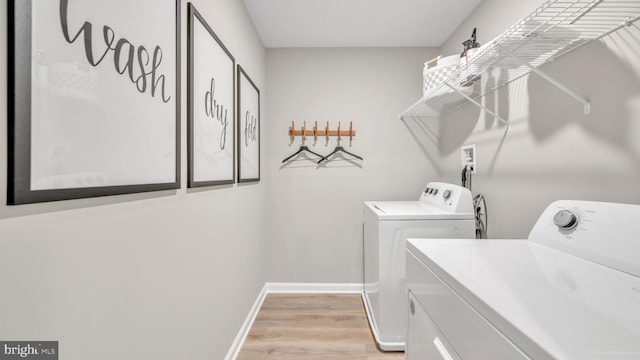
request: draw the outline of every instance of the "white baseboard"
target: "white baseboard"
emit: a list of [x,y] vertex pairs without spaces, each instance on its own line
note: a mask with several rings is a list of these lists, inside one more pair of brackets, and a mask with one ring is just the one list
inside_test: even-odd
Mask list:
[[249,332],[262,305],[267,294],[267,288],[266,284],[265,284],[259,294],[244,322],[234,341],[225,358],[225,360],[234,360],[236,359]]
[[364,286],[360,283],[265,283],[255,302],[245,320],[224,360],[235,360],[237,357],[248,334],[268,293],[289,293],[312,294],[362,294]]
[[265,285],[268,293],[291,293],[314,294],[331,294],[335,293],[342,294],[361,294],[363,290],[363,285],[360,283],[266,283]]

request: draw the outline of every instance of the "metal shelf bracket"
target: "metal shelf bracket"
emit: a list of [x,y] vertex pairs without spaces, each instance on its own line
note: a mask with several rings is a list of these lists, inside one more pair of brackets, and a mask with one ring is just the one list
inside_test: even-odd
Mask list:
[[494,117],[501,122],[507,126],[505,132],[509,130],[510,126],[509,122],[502,117],[491,110],[484,105],[479,102],[463,92],[457,87],[449,84],[448,82],[444,82],[444,84],[462,96],[470,102]]
[[509,51],[502,47],[499,49],[509,57],[515,60],[524,66],[526,66],[530,71],[535,73],[544,79],[564,92],[578,101],[583,104],[584,108],[584,114],[589,114],[591,109],[589,101],[549,75],[542,71],[540,69],[521,59]]

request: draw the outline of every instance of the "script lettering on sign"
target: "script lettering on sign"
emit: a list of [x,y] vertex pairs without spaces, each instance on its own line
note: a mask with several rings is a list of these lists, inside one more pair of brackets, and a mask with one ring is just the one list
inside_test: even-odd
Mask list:
[[228,111],[223,105],[218,103],[218,101],[215,97],[215,80],[216,79],[212,78],[210,84],[210,88],[206,91],[205,96],[205,110],[206,116],[216,120],[221,127],[220,140],[219,145],[220,149],[224,149],[226,145],[226,137],[228,125],[229,124],[227,114],[228,116]]
[[124,37],[117,39],[115,32],[111,27],[104,25],[102,31],[104,43],[104,47],[94,49],[92,34],[94,25],[86,20],[74,36],[70,36],[68,16],[68,0],[60,0],[59,15],[63,35],[68,43],[73,44],[82,34],[86,58],[90,65],[96,67],[106,58],[111,50],[113,54],[113,63],[115,71],[121,75],[126,75],[140,93],[144,93],[150,89],[151,96],[155,97],[158,91],[163,102],[168,103],[172,97],[166,94],[166,76],[158,72],[162,62],[163,52],[159,46],[155,46],[151,54],[143,45],[136,46]]
[[250,111],[246,111],[245,116],[245,124],[243,132],[244,134],[245,146],[249,146],[249,142],[257,142],[257,120],[256,116],[251,113]]

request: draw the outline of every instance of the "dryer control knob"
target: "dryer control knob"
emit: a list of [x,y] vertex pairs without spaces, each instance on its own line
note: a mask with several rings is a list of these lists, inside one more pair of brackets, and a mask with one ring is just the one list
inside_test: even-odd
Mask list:
[[450,198],[452,194],[451,190],[447,190],[449,189],[445,190],[443,194],[443,198],[446,200]]
[[577,226],[578,222],[578,217],[572,211],[568,210],[562,210],[557,212],[553,218],[553,222],[559,229],[564,230],[569,230],[573,229]]

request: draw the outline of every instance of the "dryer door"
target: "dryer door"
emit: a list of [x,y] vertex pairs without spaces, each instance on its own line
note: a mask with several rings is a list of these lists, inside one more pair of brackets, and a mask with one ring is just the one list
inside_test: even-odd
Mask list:
[[460,358],[429,316],[415,298],[413,294],[409,290],[409,311],[408,328],[406,350],[406,360],[440,359],[445,360],[460,360]]

